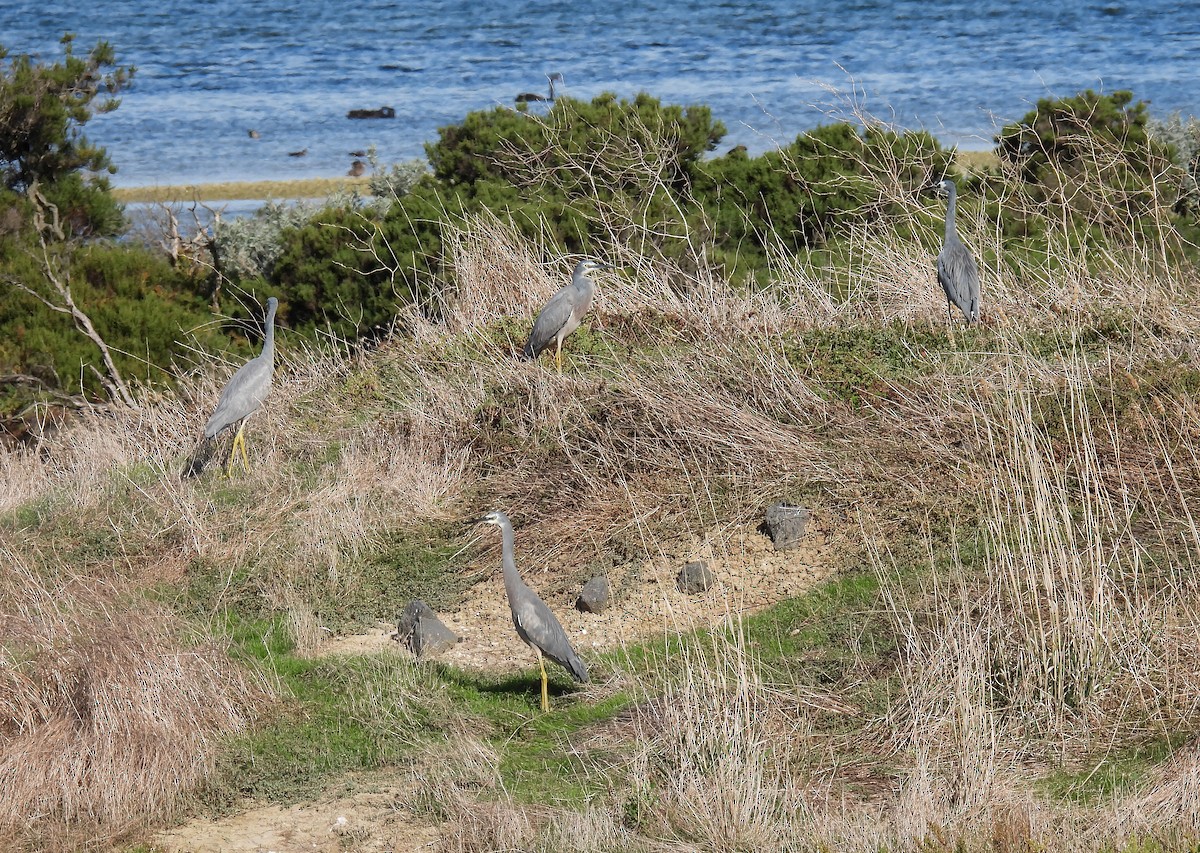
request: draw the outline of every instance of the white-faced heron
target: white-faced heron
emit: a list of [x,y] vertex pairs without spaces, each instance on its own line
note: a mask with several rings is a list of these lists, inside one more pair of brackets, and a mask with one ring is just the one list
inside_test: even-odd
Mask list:
[[557,371],[562,372],[561,348],[564,339],[577,329],[591,304],[596,287],[589,274],[595,270],[616,269],[612,265],[584,258],[576,265],[571,282],[553,295],[538,315],[522,354],[525,359],[534,360],[554,342]]
[[216,408],[206,424],[203,438],[183,471],[183,477],[199,476],[212,455],[216,435],[235,424],[237,428],[226,464],[226,472],[239,449],[246,470],[250,468],[243,432],[246,419],[260,408],[270,390],[274,368],[274,321],[279,301],[274,296],[267,300],[264,341],[261,353],[237,370],[221,392]]
[[563,74],[556,72],[546,76],[549,82],[549,95],[546,96],[536,93],[527,92],[519,94],[515,97],[515,102],[519,103],[540,102],[548,101],[552,102],[556,100],[555,82],[563,83]]
[[549,711],[548,681],[543,658],[548,657],[568,671],[577,681],[588,682],[589,675],[585,665],[572,648],[564,630],[554,614],[532,589],[527,586],[518,574],[514,559],[514,534],[510,521],[504,512],[491,511],[475,522],[495,525],[501,529],[503,577],[513,623],[519,637],[534,650],[537,656],[541,675],[541,707],[544,712]]
[[970,252],[958,237],[955,226],[956,198],[956,183],[948,178],[941,182],[939,190],[948,196],[944,241],[937,260],[938,279],[949,301],[960,309],[970,324],[979,320],[980,278],[976,264]]

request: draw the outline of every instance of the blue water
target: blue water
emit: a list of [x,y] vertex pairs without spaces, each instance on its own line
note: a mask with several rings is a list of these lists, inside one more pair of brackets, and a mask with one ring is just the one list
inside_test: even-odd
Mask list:
[[[569,95],[584,99],[609,90],[628,97],[645,90],[669,103],[709,105],[730,131],[721,148],[744,143],[754,154],[791,140],[798,133],[828,120],[850,96],[875,115],[907,127],[928,129],[945,143],[987,149],[998,125],[1022,116],[1039,97],[1069,95],[1083,88],[1131,89],[1160,113],[1200,114],[1197,59],[1200,55],[1200,13],[1191,2],[1101,0],[847,0],[741,0],[734,2],[591,0],[581,3],[454,0],[323,2],[319,0],[116,0],[0,0],[0,42],[12,53],[31,53],[53,60],[63,31],[76,32],[78,52],[105,38],[138,72],[119,109],[88,124],[89,138],[105,146],[119,168],[116,186],[344,175],[355,151],[375,144],[384,163],[423,155],[422,144],[472,110],[510,104],[519,91],[544,91],[546,73],[562,72]],[[394,106],[395,120],[347,120],[348,109]]]

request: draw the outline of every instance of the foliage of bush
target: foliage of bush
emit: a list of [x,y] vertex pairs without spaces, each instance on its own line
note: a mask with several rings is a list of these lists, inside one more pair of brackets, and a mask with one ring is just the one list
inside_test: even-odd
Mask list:
[[388,324],[396,302],[420,301],[455,283],[441,258],[443,223],[488,210],[511,222],[517,230],[556,254],[604,254],[613,243],[634,246],[643,257],[662,260],[688,274],[706,266],[740,281],[764,271],[768,246],[779,243],[795,251],[826,243],[854,224],[899,210],[905,199],[947,168],[950,157],[930,135],[838,124],[802,135],[785,149],[750,158],[740,147],[721,157],[706,158],[726,132],[707,107],[666,105],[644,93],[629,101],[607,93],[587,102],[560,97],[544,116],[502,108],[470,113],[461,124],[441,128],[438,141],[426,146],[433,174],[421,177],[412,168],[406,172],[406,190],[381,219],[336,217],[341,236],[320,236],[308,230],[333,224],[317,221],[293,235],[272,283],[284,291],[302,291],[310,305],[304,318],[288,316],[302,327],[318,318],[317,308],[332,294],[329,314],[344,315],[347,295],[354,289],[346,274],[362,274],[373,304],[353,326],[374,329]]
[[[167,371],[184,350],[183,341],[188,330],[201,330],[212,318],[203,302],[162,256],[139,247],[103,242],[85,246],[74,253],[69,270],[74,301],[86,307],[93,322],[112,350],[124,376],[155,384],[170,380]],[[0,373],[28,376],[37,381],[8,382],[3,391],[0,413],[10,415],[33,399],[84,394],[94,399],[105,394],[95,370],[102,370],[96,347],[75,329],[69,317],[48,308],[20,290],[10,289],[0,304]],[[12,252],[3,258],[4,275],[34,278],[42,273],[32,256]],[[199,343],[209,349],[227,349],[229,344],[214,331],[200,333]]]
[[[110,112],[120,104],[115,95],[129,83],[136,69],[116,66],[114,49],[106,42],[99,42],[85,57],[73,53],[73,36],[67,34],[61,41],[65,51],[61,61],[51,64],[38,62],[28,55],[17,55],[0,67],[0,182],[9,194],[0,204],[8,207],[35,185],[50,203],[56,205],[74,235],[117,234],[123,222],[119,208],[111,198],[107,178],[99,176],[84,178],[82,173],[116,172],[105,150],[91,144],[81,130],[94,114]],[[9,58],[6,50],[0,45],[0,61]]]
[[997,139],[997,153],[1003,165],[1016,172],[1029,199],[1049,209],[1038,213],[1073,219],[1106,234],[1137,232],[1140,226],[1159,224],[1164,207],[1169,209],[1175,200],[1165,201],[1167,193],[1173,195],[1181,176],[1171,165],[1169,149],[1149,136],[1147,105],[1125,90],[1103,95],[1089,90],[1068,98],[1039,100],[1035,109],[1002,130]]
[[292,204],[268,201],[249,216],[221,220],[213,229],[213,243],[217,269],[231,280],[242,281],[258,278],[266,279],[270,276],[283,249],[283,238],[285,230],[301,228],[319,212],[315,205],[303,203]]
[[788,146],[751,158],[740,147],[703,165],[703,178],[693,192],[711,219],[720,255],[732,267],[732,253],[737,252],[742,263],[761,268],[764,264],[764,250],[773,242],[794,253],[826,245],[846,233],[848,228],[881,217],[902,215],[911,205],[911,198],[948,170],[952,156],[927,132],[899,132],[887,127],[869,126],[861,130],[844,122],[802,133]]
[[1147,125],[1147,131],[1153,140],[1167,147],[1171,154],[1173,162],[1183,170],[1183,177],[1176,208],[1179,213],[1194,218],[1200,218],[1200,120],[1193,116],[1184,119],[1177,111],[1164,120],[1151,118]]

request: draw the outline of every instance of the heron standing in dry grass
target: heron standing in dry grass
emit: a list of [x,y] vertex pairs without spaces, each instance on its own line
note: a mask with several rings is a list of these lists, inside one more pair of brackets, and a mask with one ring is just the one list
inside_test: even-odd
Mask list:
[[250,465],[245,445],[244,428],[246,419],[261,407],[271,387],[274,368],[274,324],[278,303],[274,296],[267,300],[264,341],[261,353],[238,369],[223,389],[216,408],[206,424],[203,438],[182,472],[184,478],[198,476],[211,458],[216,436],[226,429],[236,425],[237,429],[225,466],[226,474],[239,450],[245,468],[249,470]]
[[548,657],[565,669],[579,682],[589,682],[589,675],[585,665],[572,648],[564,630],[554,614],[532,589],[527,586],[517,572],[514,556],[514,533],[509,519],[504,512],[491,511],[474,522],[495,525],[501,529],[503,577],[513,623],[519,637],[534,650],[538,660],[541,677],[541,707],[543,712],[549,712],[548,680],[543,658]]
[[956,201],[956,183],[948,178],[941,182],[939,191],[948,195],[944,242],[937,260],[938,279],[948,299],[948,312],[950,302],[960,309],[969,323],[977,322],[979,318],[980,277],[975,261],[970,252],[958,237],[955,225]]
[[576,265],[571,282],[553,295],[538,315],[522,354],[525,360],[534,360],[553,342],[555,346],[555,355],[558,372],[562,372],[561,348],[564,339],[577,329],[591,304],[596,286],[590,276],[592,271],[616,269],[612,265],[584,258]]

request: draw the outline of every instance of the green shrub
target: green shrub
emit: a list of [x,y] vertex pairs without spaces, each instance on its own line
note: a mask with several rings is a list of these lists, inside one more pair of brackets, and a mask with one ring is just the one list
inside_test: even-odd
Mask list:
[[727,260],[736,252],[745,266],[764,268],[767,246],[774,241],[793,253],[824,245],[846,234],[851,227],[882,217],[901,217],[911,208],[907,202],[936,176],[946,173],[952,157],[926,132],[898,132],[886,127],[871,126],[861,130],[845,122],[802,133],[786,147],[751,159],[741,147],[706,163],[694,194],[712,221],[720,257]]
[[1148,116],[1146,104],[1123,90],[1104,96],[1089,90],[1066,99],[1039,99],[1037,107],[1015,123],[1005,127],[998,137],[996,152],[1003,164],[1015,172],[1030,200],[1051,209],[1039,213],[1074,219],[1109,235],[1130,232],[1130,225],[1156,224],[1175,201],[1180,174],[1171,164],[1168,149],[1147,134]]
[[1176,111],[1165,120],[1150,119],[1147,125],[1147,131],[1152,140],[1166,147],[1170,152],[1173,162],[1184,171],[1176,209],[1181,214],[1195,219],[1200,218],[1200,120],[1193,116],[1185,119]]
[[[163,257],[140,247],[98,242],[78,249],[70,261],[71,288],[75,302],[86,307],[97,330],[111,348],[123,375],[154,385],[170,382],[170,366],[187,350],[182,340],[187,330],[201,329],[211,317],[200,299]],[[96,346],[75,329],[69,316],[51,310],[29,295],[11,287],[0,304],[0,372],[34,377],[35,383],[10,383],[3,391],[0,414],[10,415],[34,400],[80,394],[102,399],[105,392],[94,368],[102,370]],[[6,276],[29,281],[43,274],[31,256],[11,250],[1,258]],[[215,331],[201,333],[200,344],[216,349],[227,346]]]

